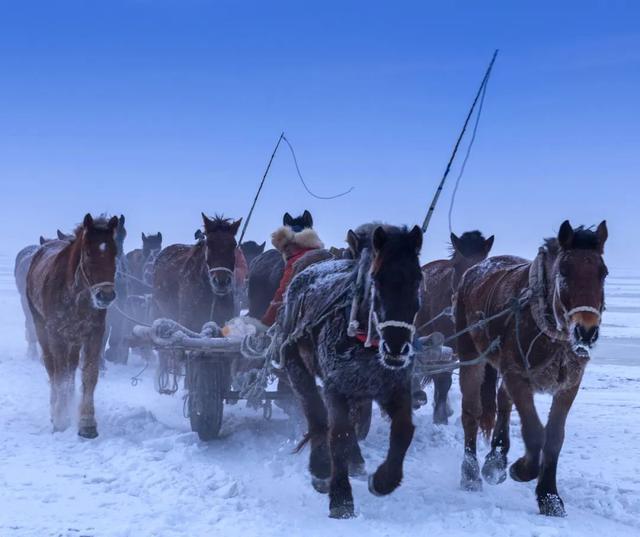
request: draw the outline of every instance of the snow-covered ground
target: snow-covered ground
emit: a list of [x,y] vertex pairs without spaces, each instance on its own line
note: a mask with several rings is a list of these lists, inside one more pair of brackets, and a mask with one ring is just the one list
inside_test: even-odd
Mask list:
[[[143,382],[134,388],[129,380],[143,365],[137,358],[128,366],[111,366],[98,383],[96,399],[99,439],[87,441],[77,437],[75,429],[52,435],[48,411],[48,383],[42,364],[25,358],[21,313],[11,271],[12,259],[0,256],[0,537],[9,536],[234,536],[410,536],[615,536],[640,535],[640,277],[614,270],[608,285],[604,338],[590,365],[581,391],[568,420],[566,440],[558,471],[559,486],[569,515],[564,520],[538,516],[533,484],[520,484],[509,480],[496,488],[486,485],[481,493],[465,493],[458,488],[462,438],[459,416],[459,394],[455,381],[452,396],[456,412],[450,426],[433,426],[429,406],[416,413],[417,432],[406,461],[404,484],[388,498],[370,496],[365,481],[354,481],[354,493],[359,517],[348,521],[329,520],[327,498],[312,491],[306,471],[307,453],[291,454],[294,443],[282,414],[276,411],[271,422],[240,404],[226,408],[222,439],[206,444],[200,443],[182,415],[182,398],[155,394],[150,370],[143,375]],[[362,447],[370,471],[382,460],[387,445],[388,425],[376,410],[370,435]],[[522,452],[517,415],[514,411],[512,459]],[[550,399],[540,396],[541,410],[546,411]]]

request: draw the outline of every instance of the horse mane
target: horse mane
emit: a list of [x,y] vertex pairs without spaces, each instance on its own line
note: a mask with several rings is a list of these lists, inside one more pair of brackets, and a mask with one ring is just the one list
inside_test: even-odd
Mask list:
[[[93,227],[96,229],[107,231],[109,230],[109,223],[110,217],[103,213],[93,219]],[[85,226],[81,223],[77,225],[73,231],[73,235],[76,237],[80,237]]]
[[473,230],[462,233],[459,238],[459,250],[456,249],[452,243],[449,244],[450,258],[453,259],[458,251],[465,257],[470,257],[476,255],[485,253],[486,243],[485,245],[486,240],[482,233],[478,230]]
[[[573,230],[573,237],[571,247],[571,249],[592,250],[598,251],[600,248],[600,240],[597,234],[592,228],[587,228],[583,226],[579,226]],[[555,237],[544,239],[544,246],[549,253],[553,256],[557,256],[560,250],[560,245],[558,239]]]
[[205,227],[205,232],[231,231],[231,227],[234,222],[231,218],[226,218],[222,215],[215,214],[213,218],[208,218]]

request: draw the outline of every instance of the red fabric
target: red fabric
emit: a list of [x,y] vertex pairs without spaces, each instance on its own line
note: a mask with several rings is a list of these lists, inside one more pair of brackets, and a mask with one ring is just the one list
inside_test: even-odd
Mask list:
[[[365,332],[357,332],[355,336],[354,336],[359,342],[363,344],[366,342],[367,338],[367,333]],[[379,345],[379,340],[378,338],[374,338],[371,343],[372,347],[377,348]]]
[[294,263],[309,251],[313,250],[313,248],[306,248],[300,250],[287,259],[283,275],[280,281],[280,284],[268,308],[261,321],[264,325],[269,326],[273,325],[276,319],[277,313],[283,302],[283,298],[289,284],[293,278],[294,274]]
[[248,268],[246,260],[241,248],[237,247],[235,251],[235,262],[234,275],[236,287],[242,287],[245,285],[248,274]]

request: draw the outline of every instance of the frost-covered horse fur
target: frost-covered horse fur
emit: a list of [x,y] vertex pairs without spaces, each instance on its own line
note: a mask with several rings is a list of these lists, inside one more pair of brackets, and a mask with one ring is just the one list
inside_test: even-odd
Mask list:
[[[21,305],[25,319],[25,335],[28,346],[27,351],[27,356],[31,358],[36,358],[38,353],[37,346],[37,337],[30,309],[28,303],[26,288],[27,282],[27,275],[34,255],[40,246],[35,244],[27,246],[17,253],[14,266],[14,275],[16,286],[20,296]],[[40,243],[43,244],[46,240]]]
[[[492,321],[487,327],[466,333],[458,339],[459,357],[464,361],[472,359],[487,348],[493,338],[500,337],[500,348],[488,358],[490,365],[502,374],[502,383],[498,395],[497,422],[495,418],[495,403],[486,408],[485,366],[481,364],[461,368],[462,416],[465,438],[461,483],[464,489],[476,490],[481,487],[480,469],[476,457],[476,442],[479,424],[495,424],[490,451],[483,466],[482,475],[491,485],[506,480],[507,454],[510,446],[509,431],[511,409],[514,403],[520,416],[526,453],[510,466],[510,476],[517,481],[537,480],[536,494],[540,513],[551,516],[565,516],[565,509],[556,486],[556,470],[568,413],[577,394],[589,356],[588,349],[597,341],[604,301],[604,285],[607,269],[602,256],[608,235],[606,223],[602,222],[595,232],[581,227],[573,229],[569,221],[564,221],[556,239],[547,239],[533,262],[511,256],[499,256],[488,259],[467,270],[459,285],[455,307],[456,329],[462,330],[483,317],[488,317],[506,309],[513,297],[529,296],[519,315],[512,314]],[[553,399],[546,427],[541,424],[534,403],[534,393],[552,393]],[[495,375],[488,382],[495,401]]]
[[[419,306],[419,288],[422,277],[419,264],[419,254],[422,243],[422,232],[418,226],[411,229],[372,224],[349,232],[348,241],[353,250],[359,252],[358,259],[329,261],[312,265],[294,278],[289,287],[281,320],[282,338],[281,357],[292,386],[299,398],[308,422],[307,440],[311,447],[309,467],[314,487],[321,492],[330,492],[330,517],[345,518],[354,516],[354,505],[348,474],[364,473],[364,461],[360,452],[350,414],[351,409],[363,401],[376,400],[391,419],[390,445],[386,459],[369,479],[369,490],[376,495],[387,495],[399,486],[403,475],[403,459],[413,437],[411,386],[414,322]],[[375,319],[371,328],[379,339],[379,347],[365,347],[362,342],[347,333],[354,294],[357,298],[355,315],[360,327],[367,327],[370,318]],[[365,276],[365,287],[355,291],[359,273]],[[316,385],[316,376],[323,380],[323,399]]]
[[285,264],[284,256],[285,238],[289,240],[296,240],[296,236],[300,236],[301,240],[304,242],[308,229],[313,229],[313,219],[311,213],[305,209],[303,215],[294,218],[288,213],[284,214],[282,227],[275,231],[273,235],[274,249],[268,250],[257,256],[251,261],[247,260],[249,268],[248,294],[249,300],[249,316],[259,320],[264,316],[278,288],[284,272]]
[[114,237],[118,221],[117,217],[94,219],[87,213],[82,225],[77,228],[73,242],[54,240],[43,245],[35,252],[27,277],[27,296],[44,362],[51,384],[50,406],[54,432],[66,429],[70,423],[70,407],[75,389],[75,373],[82,353],[82,394],[78,434],[86,438],[94,438],[98,435],[94,407],[94,392],[97,381],[105,324],[106,308],[115,300],[115,288],[114,281],[117,249]]
[[[452,298],[462,276],[467,269],[479,262],[487,258],[494,241],[493,235],[486,240],[480,231],[471,231],[463,233],[460,237],[451,232],[451,258],[431,261],[422,267],[424,282],[423,288],[424,292],[421,307],[416,324],[419,328],[419,336],[427,336],[434,332],[440,332],[446,337],[452,336],[456,332],[452,314],[442,314],[447,310],[451,311],[452,303]],[[452,375],[449,371],[433,375],[434,390],[433,417],[434,424],[447,424],[450,413],[448,401],[448,394],[452,381]],[[455,341],[451,341],[450,346],[456,351]]]

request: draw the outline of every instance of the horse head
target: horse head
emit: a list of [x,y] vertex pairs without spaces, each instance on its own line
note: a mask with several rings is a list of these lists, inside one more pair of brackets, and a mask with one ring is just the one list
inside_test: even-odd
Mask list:
[[144,232],[141,235],[143,247],[142,249],[143,253],[143,257],[146,259],[152,255],[157,255],[162,248],[162,234],[159,232],[155,234],[146,235]]
[[548,240],[546,244],[548,251],[552,254],[548,269],[548,288],[551,295],[550,301],[557,328],[566,332],[577,355],[588,354],[588,350],[598,339],[602,313],[604,306],[604,285],[608,270],[603,258],[604,246],[608,236],[606,221],[602,221],[595,231],[583,227],[573,228],[567,219],[561,226],[556,239]]
[[371,287],[370,310],[379,338],[379,357],[385,367],[392,368],[402,368],[408,365],[414,352],[413,341],[415,334],[415,319],[420,307],[420,284],[422,280],[419,258],[423,237],[420,227],[415,226],[409,231],[405,228],[378,225],[373,232],[371,240],[373,256],[370,269]]
[[90,292],[93,307],[97,309],[106,309],[114,300],[116,296],[114,281],[116,266],[116,258],[118,251],[116,240],[120,220],[115,216],[110,219],[102,217],[95,219],[88,212],[82,224],[76,231],[76,241],[72,244],[79,249],[78,261],[75,277],[80,286],[84,287]]
[[494,243],[494,236],[492,235],[486,240],[479,230],[465,232],[459,237],[452,232],[450,236],[451,243],[452,259],[463,258],[466,264],[471,266],[486,259]]
[[246,241],[241,243],[240,247],[245,258],[248,267],[254,259],[265,251],[266,241],[260,244],[254,241]]
[[242,219],[235,221],[218,216],[211,218],[202,213],[204,228],[204,237],[201,242],[204,248],[207,273],[212,290],[217,296],[227,295],[233,291],[233,275],[235,267],[235,251],[237,244],[235,237],[239,229]]

